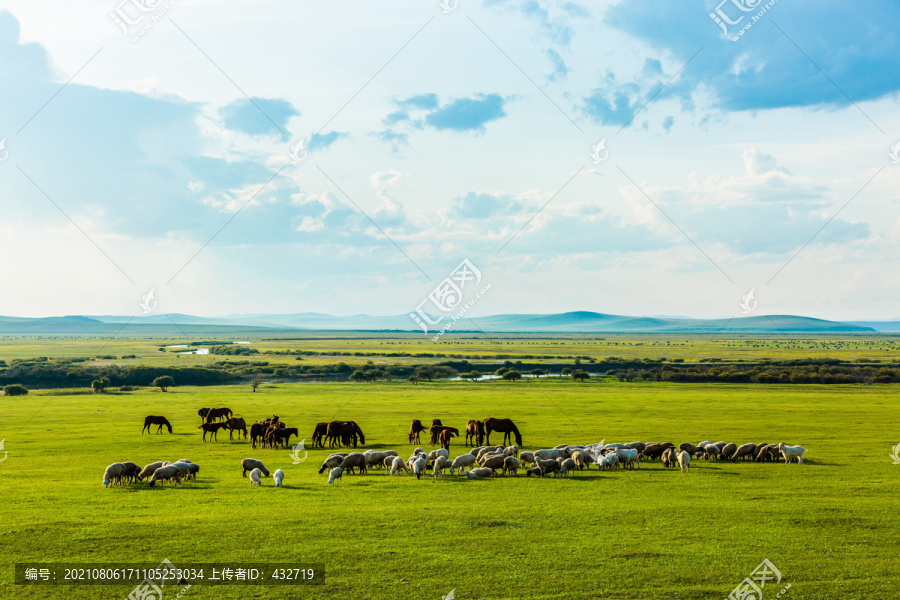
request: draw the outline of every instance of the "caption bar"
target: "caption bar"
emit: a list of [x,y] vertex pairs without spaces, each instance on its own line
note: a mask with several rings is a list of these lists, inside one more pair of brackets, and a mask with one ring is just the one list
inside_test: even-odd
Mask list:
[[177,566],[166,560],[161,563],[15,563],[15,584],[20,585],[115,585],[148,583],[158,588],[185,585],[305,585],[324,584],[324,564],[318,563],[184,563]]

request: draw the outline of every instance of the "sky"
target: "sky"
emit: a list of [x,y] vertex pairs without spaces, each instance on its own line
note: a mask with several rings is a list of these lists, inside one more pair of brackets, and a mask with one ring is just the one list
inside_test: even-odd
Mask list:
[[627,315],[741,316],[745,314],[795,314],[838,320],[899,318],[900,181],[899,40],[900,4],[795,0],[551,2],[547,0],[341,1],[119,0],[1,0],[0,9],[0,247],[6,293],[0,295],[0,315],[143,314],[153,289],[152,310],[210,316],[265,313],[400,314],[414,312],[466,260],[479,271],[478,285],[491,287],[472,304],[470,314],[547,313],[582,310]]

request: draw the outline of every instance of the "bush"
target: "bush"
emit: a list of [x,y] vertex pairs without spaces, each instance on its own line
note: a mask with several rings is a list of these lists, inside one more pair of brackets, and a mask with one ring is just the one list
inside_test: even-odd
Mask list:
[[158,387],[162,390],[160,391],[166,392],[167,388],[175,385],[174,378],[170,376],[161,376],[154,379],[151,386]]
[[14,384],[5,386],[4,390],[5,396],[13,396],[28,395],[28,390],[24,386],[17,384]]

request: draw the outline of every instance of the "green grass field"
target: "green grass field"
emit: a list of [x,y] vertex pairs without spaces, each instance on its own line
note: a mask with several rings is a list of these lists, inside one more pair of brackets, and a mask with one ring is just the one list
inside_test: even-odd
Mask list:
[[[784,582],[765,594],[773,599],[782,585],[792,584],[784,598],[892,598],[900,587],[900,516],[895,499],[900,468],[887,456],[900,435],[895,428],[900,414],[894,386],[866,386],[623,384],[546,379],[535,382],[319,384],[266,385],[254,394],[245,386],[152,390],[91,396],[35,392],[23,397],[4,397],[2,434],[9,457],[0,465],[3,566],[1,598],[125,598],[134,585],[31,588],[11,584],[15,562],[200,562],[231,561],[325,563],[325,585],[289,588],[193,586],[184,598],[266,598],[441,599],[453,589],[459,599],[724,598],[766,557],[782,571]],[[456,476],[419,480],[372,471],[329,487],[317,470],[328,451],[311,450],[305,463],[293,465],[287,450],[255,449],[220,434],[218,443],[201,443],[196,412],[202,406],[228,406],[249,422],[276,413],[307,438],[318,421],[355,418],[366,433],[368,449],[396,449],[405,459],[413,448],[404,442],[410,419],[438,419],[461,428],[469,418],[510,417],[520,426],[527,450],[563,443],[716,440],[802,444],[809,450],[804,465],[694,462],[689,474],[664,469],[656,460],[635,471],[584,472],[567,479],[511,477],[472,481]],[[175,488],[136,484],[106,489],[100,484],[105,466],[116,461],[148,462],[188,458],[202,466],[198,480]],[[286,472],[285,488],[277,489],[270,478],[258,489],[240,477],[240,459],[251,456]],[[140,435],[146,414],[165,414],[173,423],[175,434]],[[460,442],[450,449],[452,457],[465,452]]]

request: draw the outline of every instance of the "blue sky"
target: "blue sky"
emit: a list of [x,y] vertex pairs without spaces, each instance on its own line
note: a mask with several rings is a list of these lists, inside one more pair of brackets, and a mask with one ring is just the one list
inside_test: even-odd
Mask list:
[[[134,42],[108,16],[119,7],[133,22],[143,15],[131,3],[88,1],[39,3],[8,0],[0,5],[0,131],[9,155],[0,164],[0,234],[6,279],[28,281],[27,292],[2,297],[0,315],[139,314],[140,296],[155,287],[161,310],[206,315],[271,312],[408,313],[464,258],[476,265],[492,286],[474,314],[587,310],[623,314],[739,315],[741,295],[755,287],[761,313],[848,319],[897,317],[900,167],[888,155],[900,139],[900,38],[891,25],[900,21],[900,7],[887,3],[782,1],[670,2],[466,1],[445,15],[437,2],[178,2]],[[734,22],[727,38],[709,15],[717,10]],[[608,159],[596,164],[589,153],[603,139]]]

